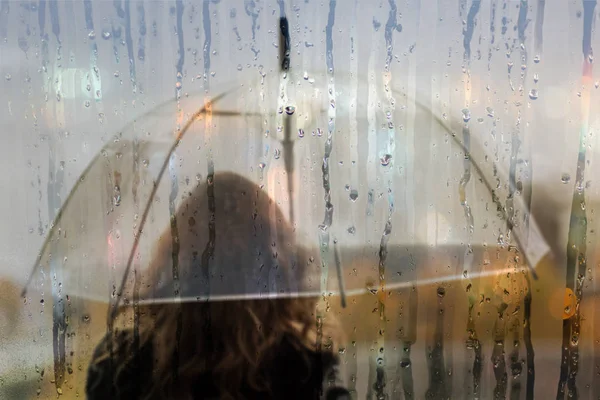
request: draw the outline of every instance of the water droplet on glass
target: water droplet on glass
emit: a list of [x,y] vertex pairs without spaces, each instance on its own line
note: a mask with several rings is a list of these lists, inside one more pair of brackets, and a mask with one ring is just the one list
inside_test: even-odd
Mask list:
[[84,104],[86,108],[89,108],[90,106],[90,101],[88,100],[86,100]]
[[115,71],[113,75],[114,75],[114,77],[118,78],[120,75],[119,71]]
[[464,122],[468,122],[471,118],[470,110],[467,108],[466,108],[462,110],[462,118]]
[[238,64],[237,66],[237,70],[240,71],[242,71],[243,67],[241,64]]
[[540,74],[536,73],[533,75],[534,83],[537,83],[539,80],[539,75]]
[[202,178],[201,174],[196,174],[196,177],[195,177],[198,182],[202,180]]
[[119,186],[115,186],[114,189],[113,202],[114,206],[119,206],[121,203],[121,194]]
[[591,63],[593,63],[594,57],[592,53],[591,52],[588,56],[588,61]]
[[493,118],[495,113],[492,107],[486,107],[486,111],[488,116],[492,118]]
[[111,36],[111,32],[106,30],[104,31],[103,31],[102,35],[103,39],[108,40]]
[[567,184],[570,180],[571,178],[569,174],[567,173],[563,173],[561,176],[561,181],[563,184]]
[[531,100],[535,100],[538,99],[538,90],[536,89],[531,89],[529,93],[529,97]]
[[350,226],[347,230],[347,232],[353,235],[354,233],[355,235],[356,230],[357,229],[353,226]]
[[600,81],[596,81],[594,87],[595,85],[595,87],[597,90],[600,86]]
[[12,78],[11,74],[9,73],[8,72],[5,76],[6,81],[10,81]]
[[301,138],[303,138],[305,134],[303,129],[301,127],[298,131],[298,136]]
[[392,156],[389,154],[387,154],[382,157],[381,157],[380,161],[382,166],[387,166],[391,162]]
[[317,136],[321,137],[323,132],[322,132],[321,128],[317,128]]
[[334,108],[335,108],[335,100],[332,99],[330,102],[331,107]]
[[275,149],[274,153],[274,157],[275,159],[279,159],[280,157],[281,151],[279,149]]
[[287,106],[285,109],[287,115],[291,115],[294,114],[295,110],[295,107],[290,105],[291,106]]
[[357,200],[358,198],[358,191],[356,189],[352,189],[350,192],[349,197],[353,202]]
[[534,58],[534,63],[536,63],[536,64],[540,62],[541,59],[539,55],[536,55]]
[[258,166],[260,169],[264,169],[266,166],[267,165],[263,162],[260,162]]
[[483,123],[484,122],[484,118],[480,117],[477,119],[478,123]]
[[304,72],[303,78],[304,80],[308,80],[309,79],[308,72]]
[[143,159],[142,161],[142,165],[147,168],[149,165],[149,160],[147,159]]
[[182,85],[182,83],[180,82],[176,82],[175,87],[176,85],[176,89],[181,89]]
[[88,33],[88,37],[91,39],[95,39],[96,35],[94,30],[92,30]]
[[445,288],[440,286],[440,287],[437,288],[437,293],[438,297],[442,298],[444,297],[446,293]]

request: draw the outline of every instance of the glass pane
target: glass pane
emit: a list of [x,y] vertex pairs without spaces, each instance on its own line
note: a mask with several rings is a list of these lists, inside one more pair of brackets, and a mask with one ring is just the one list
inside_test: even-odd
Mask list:
[[[354,398],[597,398],[598,315],[595,296],[597,265],[595,214],[598,194],[594,180],[599,86],[591,49],[599,42],[593,28],[598,17],[596,1],[421,0],[293,2],[281,1],[32,1],[0,0],[0,111],[4,193],[0,205],[4,226],[0,243],[0,349],[0,399],[85,397],[90,360],[105,334],[140,329],[140,306],[239,300],[317,298],[314,326],[335,320],[342,335],[339,346],[340,379]],[[227,199],[209,196],[227,171],[253,182],[270,201],[267,213],[244,214],[262,234],[246,237],[242,231],[205,240],[227,220]],[[195,218],[184,211],[193,206],[198,188],[206,189],[208,206]],[[240,240],[257,253],[251,262],[234,251]],[[259,271],[238,274],[244,264],[261,264]],[[229,246],[232,257],[213,256],[214,251]],[[191,268],[208,262],[204,276]],[[119,306],[125,313],[112,319]]]

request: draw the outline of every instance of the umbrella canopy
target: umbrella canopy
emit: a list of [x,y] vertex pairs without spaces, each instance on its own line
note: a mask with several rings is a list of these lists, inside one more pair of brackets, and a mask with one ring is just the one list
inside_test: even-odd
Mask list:
[[[370,96],[350,102],[350,85],[339,84],[358,77],[336,78],[336,86],[329,74],[265,72],[256,80],[240,80],[212,99],[202,93],[179,98],[135,119],[107,144],[80,177],[58,215],[37,260],[30,281],[42,285],[48,277],[67,294],[100,301],[160,301],[364,293],[384,279],[388,288],[424,283],[471,279],[478,276],[532,268],[549,250],[532,218],[524,224],[527,209],[519,196],[511,196],[509,208],[499,201],[500,183],[492,187],[489,181],[509,181],[500,171],[488,167],[486,152],[475,140],[464,143],[471,129],[468,110],[455,110],[464,120],[451,126],[423,106],[405,110],[406,95],[392,87],[386,103]],[[435,148],[422,155],[411,151],[419,134],[402,123],[410,118],[429,120]],[[271,205],[252,217],[245,213],[233,224],[224,201],[235,198],[233,210],[242,203],[255,204],[261,196],[272,200]],[[251,262],[234,255],[224,258],[231,239],[229,223],[256,256]],[[261,234],[273,237],[270,255],[251,234],[258,224],[270,226]],[[226,171],[246,179],[240,188],[220,186],[219,178]],[[395,211],[396,203],[411,205],[415,215],[405,215]],[[435,193],[432,204],[419,204],[423,192]],[[445,173],[434,176],[426,173],[432,165]],[[204,263],[204,273],[190,267]],[[195,242],[185,239],[192,230]],[[190,208],[202,213],[191,217]],[[237,199],[240,191],[246,193],[248,197]],[[245,262],[249,270],[238,269]],[[248,184],[254,181],[257,191]]]

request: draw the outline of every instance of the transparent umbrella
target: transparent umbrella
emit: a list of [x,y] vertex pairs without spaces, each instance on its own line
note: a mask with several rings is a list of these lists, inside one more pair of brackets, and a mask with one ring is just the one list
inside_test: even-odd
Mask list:
[[[242,81],[211,99],[204,94],[187,96],[162,105],[135,120],[106,145],[85,170],[62,207],[39,254],[29,282],[41,284],[48,276],[68,295],[118,304],[121,298],[131,299],[133,269],[143,276],[156,244],[188,192],[220,171],[231,171],[258,182],[283,210],[297,232],[300,244],[320,249],[315,254],[323,268],[315,268],[307,278],[316,284],[288,290],[211,293],[200,287],[186,290],[188,299],[311,295],[328,294],[346,296],[377,290],[380,280],[390,289],[428,283],[470,279],[527,266],[535,276],[534,266],[549,250],[532,219],[526,224],[498,201],[498,196],[476,159],[486,153],[473,142],[467,147],[443,120],[421,105],[412,111],[415,118],[430,118],[433,132],[446,155],[447,175],[440,174],[424,185],[408,175],[426,168],[433,160],[398,148],[414,135],[399,124],[407,110],[393,103],[408,96],[391,90],[391,107],[371,106],[372,99],[340,100],[353,97],[348,82],[358,78],[337,73],[335,86],[330,74],[293,73],[285,71]],[[410,216],[399,212],[395,204],[403,201],[415,210],[421,206],[414,203],[417,194],[428,187],[436,191],[437,202]],[[353,174],[364,174],[370,187],[352,187]],[[512,232],[518,256],[510,255],[510,238],[503,238],[501,232]],[[514,208],[527,212],[519,196],[514,196]],[[139,301],[173,301],[163,296]],[[469,129],[466,117],[461,129]]]

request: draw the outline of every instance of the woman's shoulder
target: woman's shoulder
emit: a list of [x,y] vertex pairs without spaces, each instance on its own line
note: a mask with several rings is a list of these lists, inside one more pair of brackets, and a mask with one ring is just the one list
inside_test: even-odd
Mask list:
[[[270,373],[274,391],[280,395],[275,398],[321,399],[325,391],[327,399],[346,399],[341,394],[350,394],[339,383],[338,369],[339,359],[333,352],[327,349],[312,349],[300,344],[295,338],[287,336],[283,340],[272,365],[273,371]],[[331,398],[330,394],[335,396]]]

